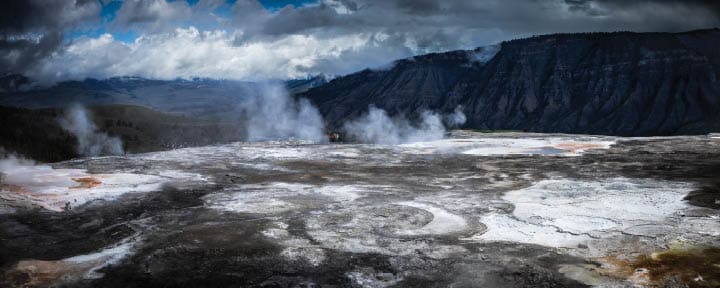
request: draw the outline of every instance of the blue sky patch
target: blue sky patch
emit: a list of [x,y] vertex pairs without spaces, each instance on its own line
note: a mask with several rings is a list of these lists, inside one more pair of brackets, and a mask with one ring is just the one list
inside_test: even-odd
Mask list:
[[[93,28],[84,27],[66,31],[66,38],[71,40],[82,37],[90,37],[95,38],[105,33],[110,33],[116,39],[127,43],[131,43],[139,36],[138,32],[131,29],[127,31],[117,31],[117,29],[110,30],[108,26],[115,19],[117,11],[121,8],[123,1],[117,0],[101,3],[102,7],[100,14],[101,23],[97,26]],[[288,5],[299,7],[310,4],[317,3],[319,0],[258,0],[268,11],[276,11]],[[225,5],[220,6],[212,13],[218,16],[227,18],[231,17],[232,13],[231,9],[236,0],[227,0]],[[185,0],[191,6],[196,5],[200,0]],[[183,26],[191,26],[191,23],[183,23]],[[212,29],[212,27],[197,27],[203,29]]]

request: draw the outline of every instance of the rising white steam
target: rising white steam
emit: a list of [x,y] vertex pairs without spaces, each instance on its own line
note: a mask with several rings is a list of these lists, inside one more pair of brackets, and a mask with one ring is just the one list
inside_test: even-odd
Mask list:
[[467,119],[465,115],[462,111],[462,106],[457,106],[454,110],[454,112],[445,116],[445,122],[449,128],[459,127],[465,123]]
[[260,93],[247,99],[241,104],[248,141],[283,140],[307,140],[320,143],[326,141],[324,130],[324,121],[317,109],[306,99],[292,99],[284,86],[278,83],[265,83],[260,86]]
[[75,136],[78,142],[77,151],[80,155],[87,156],[112,155],[120,155],[124,154],[122,142],[118,137],[113,137],[103,132],[99,131],[89,117],[87,111],[83,106],[77,105],[73,105],[66,110],[64,116],[59,121],[61,127]]
[[469,55],[471,60],[482,63],[486,63],[493,59],[496,54],[500,51],[501,45],[497,44],[495,45],[491,45],[477,48]]
[[[13,154],[3,155],[5,154],[4,150],[0,148],[0,165],[0,184],[4,184],[8,182],[7,174],[11,172],[23,171],[25,167],[31,167],[35,165],[34,161],[18,157],[17,155]],[[26,173],[16,173],[21,177],[28,177],[24,180],[26,180],[32,177]]]
[[441,119],[446,118],[450,126],[460,125],[465,122],[465,117],[460,109],[456,109],[454,113],[443,117],[435,112],[427,111],[422,112],[419,119],[419,123],[412,123],[404,117],[400,116],[392,118],[383,110],[370,105],[368,113],[344,124],[343,129],[347,134],[350,139],[366,143],[371,143],[389,145],[436,140],[444,138],[446,133],[446,128]]

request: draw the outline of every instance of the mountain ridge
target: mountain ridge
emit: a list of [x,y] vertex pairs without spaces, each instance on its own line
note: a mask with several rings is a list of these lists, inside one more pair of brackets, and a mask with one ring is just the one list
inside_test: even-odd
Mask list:
[[426,109],[448,112],[460,104],[468,118],[465,128],[500,130],[516,130],[637,136],[709,133],[718,129],[720,106],[718,78],[720,67],[720,54],[712,47],[720,47],[720,29],[707,29],[678,33],[642,33],[630,32],[551,34],[503,42],[494,57],[485,63],[470,61],[472,50],[437,53],[413,57],[423,59],[422,66],[415,65],[410,61],[404,61],[388,70],[378,71],[367,70],[334,79],[326,84],[309,90],[301,95],[315,103],[331,127],[340,127],[343,122],[363,113],[370,104],[386,110],[391,114],[414,115]]
[[[107,105],[122,104],[143,106],[166,113],[219,120],[238,120],[241,113],[240,103],[251,97],[256,97],[262,93],[263,85],[253,82],[199,78],[189,79],[161,80],[130,76],[114,77],[103,79],[88,78],[83,80],[62,81],[46,87],[35,87],[27,77],[15,74],[0,77],[0,105],[5,106],[33,109],[52,108],[62,108],[73,103],[88,105]],[[277,82],[285,85],[289,93],[299,93],[327,82],[329,76],[318,75],[306,78]]]

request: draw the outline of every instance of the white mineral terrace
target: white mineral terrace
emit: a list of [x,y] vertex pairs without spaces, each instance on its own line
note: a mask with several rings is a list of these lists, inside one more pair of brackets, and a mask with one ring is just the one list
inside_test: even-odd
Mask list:
[[570,156],[579,156],[590,150],[599,149],[608,149],[615,141],[602,140],[597,138],[575,139],[571,139],[559,137],[548,137],[546,138],[489,138],[467,139],[448,139],[399,145],[415,153],[430,154],[435,154],[456,153],[470,155],[490,156],[495,155],[547,155]]
[[[470,257],[470,244],[511,243],[548,247],[563,253],[612,267],[608,257],[653,251],[674,245],[714,244],[720,235],[720,212],[692,206],[683,198],[698,187],[694,183],[612,175],[573,178],[540,169],[513,168],[501,156],[522,155],[517,164],[535,158],[538,164],[549,158],[564,161],[592,153],[605,154],[623,139],[608,137],[523,134],[493,135],[466,133],[461,137],[393,146],[355,144],[241,143],[184,149],[127,156],[128,162],[148,164],[149,169],[93,174],[81,169],[60,169],[18,161],[2,166],[4,177],[0,197],[3,201],[38,207],[57,212],[102,199],[107,206],[124,194],[154,193],[167,185],[182,183],[211,187],[216,180],[242,170],[254,175],[275,173],[265,179],[243,175],[237,182],[225,184],[202,197],[202,208],[220,215],[256,215],[271,222],[262,232],[262,237],[282,247],[281,257],[315,266],[326,264],[330,250],[348,253],[376,253],[395,257],[417,255],[431,259]],[[75,277],[100,277],[95,271],[119,261],[129,253],[135,242],[128,240],[96,253],[54,261],[28,260],[17,264],[15,269],[64,271],[70,269]],[[602,275],[577,265],[564,265],[561,273],[589,285],[645,285],[637,281]],[[392,285],[402,280],[403,275],[381,275],[359,270],[346,275],[355,282],[378,287]],[[295,217],[302,217],[303,234],[291,233],[290,226]],[[422,172],[424,163],[441,160],[450,159],[427,173]],[[459,168],[452,166],[456,161],[466,161]],[[405,172],[394,174],[397,169],[412,169]]]
[[0,187],[0,199],[34,205],[51,211],[60,212],[66,209],[79,206],[95,200],[112,200],[124,194],[131,193],[141,193],[160,190],[162,186],[175,180],[182,182],[191,181],[207,181],[204,177],[196,174],[170,170],[156,172],[152,175],[133,173],[108,173],[92,174],[83,169],[55,169],[48,165],[36,165],[30,162],[12,158],[3,160],[0,166],[3,177]]
[[141,241],[135,237],[131,237],[121,241],[113,246],[107,247],[99,251],[58,260],[24,260],[19,262],[11,268],[10,272],[17,273],[25,273],[31,278],[29,285],[40,287],[53,286],[64,282],[71,283],[83,279],[95,279],[105,276],[97,270],[116,264],[131,254],[133,249]]

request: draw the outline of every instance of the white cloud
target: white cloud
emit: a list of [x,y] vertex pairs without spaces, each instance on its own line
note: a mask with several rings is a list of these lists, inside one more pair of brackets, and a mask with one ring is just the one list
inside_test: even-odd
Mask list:
[[134,42],[128,44],[113,38],[109,33],[95,38],[83,38],[77,39],[52,55],[31,71],[30,76],[53,81],[68,79],[81,79],[87,77],[139,76],[160,79],[203,77],[227,79],[252,80],[275,78],[293,78],[302,77],[316,69],[325,61],[353,55],[360,57],[358,53],[372,48],[374,39],[371,35],[360,33],[327,38],[322,38],[311,35],[290,35],[272,40],[249,42],[234,46],[234,40],[239,32],[227,32],[222,30],[202,31],[192,27],[185,29],[178,29],[169,33],[142,35]]

